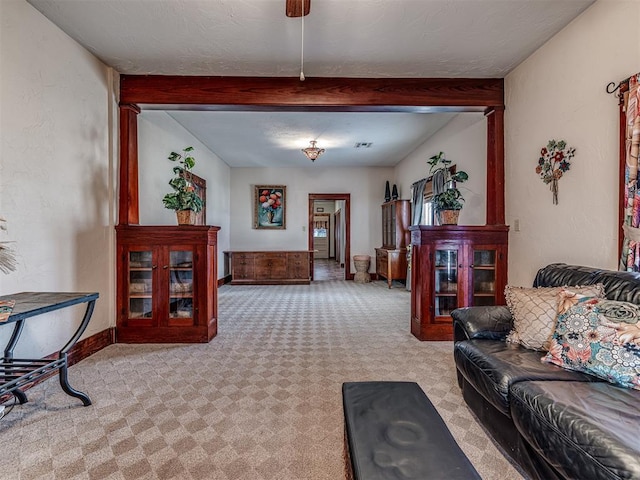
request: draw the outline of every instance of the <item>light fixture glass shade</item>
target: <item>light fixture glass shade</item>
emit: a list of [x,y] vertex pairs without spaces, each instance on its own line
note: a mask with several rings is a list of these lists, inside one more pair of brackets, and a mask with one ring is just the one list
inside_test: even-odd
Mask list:
[[310,140],[310,146],[306,148],[302,149],[302,151],[305,155],[306,157],[312,161],[315,161],[321,154],[325,152],[325,149],[320,148],[316,147],[316,143],[318,143],[314,140]]

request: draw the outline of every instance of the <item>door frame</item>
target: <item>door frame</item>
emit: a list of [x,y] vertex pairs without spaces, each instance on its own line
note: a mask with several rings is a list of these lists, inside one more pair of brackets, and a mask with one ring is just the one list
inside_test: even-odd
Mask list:
[[311,279],[313,282],[314,275],[313,240],[313,231],[314,201],[319,200],[342,200],[345,202],[344,207],[345,235],[345,257],[344,280],[353,280],[354,276],[351,272],[350,245],[350,193],[308,193],[308,248],[310,256],[310,269]]
[[334,212],[333,216],[334,222],[334,233],[333,237],[334,249],[334,256],[336,261],[340,266],[341,262],[340,257],[342,252],[342,248],[340,242],[340,238],[341,228],[340,230],[341,209],[339,209]]

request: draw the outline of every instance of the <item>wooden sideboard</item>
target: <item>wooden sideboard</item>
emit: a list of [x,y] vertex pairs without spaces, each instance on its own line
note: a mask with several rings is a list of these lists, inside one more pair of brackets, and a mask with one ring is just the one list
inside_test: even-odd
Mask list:
[[231,262],[231,284],[261,284],[265,285],[274,284],[310,284],[310,251],[229,251]]

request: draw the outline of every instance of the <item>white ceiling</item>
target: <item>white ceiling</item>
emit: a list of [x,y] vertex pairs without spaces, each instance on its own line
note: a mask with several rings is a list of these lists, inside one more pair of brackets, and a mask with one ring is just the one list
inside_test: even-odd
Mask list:
[[[311,0],[311,14],[304,18],[304,73],[306,77],[464,77],[502,78],[591,4],[595,0]],[[27,0],[67,34],[120,73],[135,74],[272,76],[300,76],[302,19],[285,17],[285,0]],[[451,114],[422,114],[189,112],[175,111],[170,114],[231,166],[288,166],[313,137],[328,151],[314,164],[367,165],[394,165],[451,118]],[[357,142],[373,142],[373,146],[363,152],[351,148]]]
[[[313,165],[326,166],[394,166],[452,118],[455,114],[367,113],[363,112],[345,113],[318,112],[314,113],[292,112],[194,112],[174,111],[169,114],[232,167],[266,167],[270,166],[289,167],[311,166],[311,162],[302,155],[301,148],[309,146],[309,140],[316,139],[319,147],[327,149]],[[368,148],[355,148],[356,142],[373,144]],[[467,113],[471,115],[483,116],[477,113]]]

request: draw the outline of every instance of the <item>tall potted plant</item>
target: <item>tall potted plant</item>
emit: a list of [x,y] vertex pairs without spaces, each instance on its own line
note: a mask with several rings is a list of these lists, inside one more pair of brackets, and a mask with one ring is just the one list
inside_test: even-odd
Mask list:
[[462,183],[468,180],[468,174],[462,170],[456,171],[451,166],[452,161],[445,158],[443,152],[439,152],[438,154],[431,157],[428,162],[430,166],[429,174],[432,175],[434,188],[433,205],[435,211],[440,225],[452,224],[456,225],[458,222],[459,213],[463,206],[464,199],[460,191],[457,187],[457,183]]
[[192,169],[195,165],[195,160],[191,154],[193,147],[187,147],[182,150],[182,154],[172,151],[168,159],[173,162],[178,162],[178,165],[173,168],[174,177],[168,182],[174,191],[163,196],[163,203],[166,208],[176,211],[178,225],[195,224],[195,214],[202,210],[203,206],[202,200],[197,194],[194,186],[192,182]]

